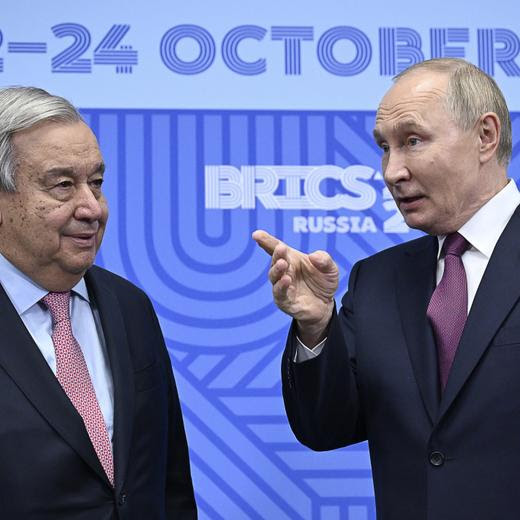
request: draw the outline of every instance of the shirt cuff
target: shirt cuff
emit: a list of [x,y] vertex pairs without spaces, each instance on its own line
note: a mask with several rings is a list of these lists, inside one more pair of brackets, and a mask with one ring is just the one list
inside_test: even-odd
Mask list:
[[322,351],[325,344],[327,338],[324,339],[319,343],[312,349],[306,347],[297,335],[296,338],[297,342],[295,355],[293,361],[296,363],[300,363],[314,358],[318,356]]

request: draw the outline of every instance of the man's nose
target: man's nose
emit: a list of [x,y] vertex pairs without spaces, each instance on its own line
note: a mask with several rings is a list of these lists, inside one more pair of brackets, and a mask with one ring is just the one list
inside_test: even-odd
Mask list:
[[398,150],[393,150],[395,151],[388,152],[386,157],[383,161],[383,172],[385,181],[387,185],[394,185],[404,180],[409,180],[410,176],[410,172],[403,153]]
[[95,221],[100,219],[103,212],[100,197],[93,193],[92,189],[90,188],[88,184],[85,184],[80,186],[76,195],[77,199],[75,214],[76,219],[83,220]]

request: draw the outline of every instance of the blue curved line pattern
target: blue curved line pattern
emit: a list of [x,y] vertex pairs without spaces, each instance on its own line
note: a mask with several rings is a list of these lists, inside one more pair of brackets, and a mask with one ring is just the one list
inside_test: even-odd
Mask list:
[[[242,251],[231,260],[215,262],[215,250],[207,249],[208,256],[204,255],[209,261],[203,262],[186,251],[186,247],[180,240],[181,235],[189,233],[185,230],[190,229],[189,235],[195,236],[202,242],[205,235],[201,230],[201,224],[206,217],[203,204],[204,183],[203,179],[204,165],[202,158],[203,155],[200,134],[203,129],[200,116],[194,115],[192,119],[172,118],[171,125],[171,159],[170,170],[174,178],[178,178],[179,182],[171,182],[171,196],[173,205],[171,217],[171,244],[177,256],[187,265],[194,270],[207,273],[222,273],[235,271],[238,267],[247,263],[251,257],[255,246],[249,239],[249,233],[247,229],[256,226],[257,215],[253,212],[249,212],[250,227],[244,227],[244,239]],[[187,167],[183,168],[185,160],[191,160],[191,170],[195,179],[192,190],[197,199],[194,204],[183,206],[186,202],[186,194],[181,195],[181,176],[186,175]],[[186,134],[195,134],[193,138],[195,144],[191,146],[193,153],[188,157],[187,147],[181,142]],[[229,230],[223,234],[226,238],[230,236]],[[219,246],[226,247],[226,243],[220,242]],[[194,222],[196,226],[196,230],[191,231]],[[243,155],[243,149],[235,151]],[[179,124],[183,126],[179,133]],[[244,156],[243,160],[247,162],[248,158]],[[191,214],[190,218],[186,217]]]
[[[255,277],[249,279],[247,283],[233,289],[214,291],[192,288],[185,283],[181,283],[170,274],[171,270],[164,266],[159,256],[152,232],[160,225],[154,221],[152,212],[146,212],[145,217],[145,226],[146,230],[145,243],[147,256],[151,264],[166,285],[182,295],[199,300],[208,300],[221,301],[232,300],[255,291],[265,282],[267,268],[261,269]],[[219,274],[233,271],[227,264],[220,268],[211,269],[208,265],[198,262],[186,255],[180,245],[176,247],[176,241],[172,237],[173,247],[178,259],[192,270],[197,270],[206,274]],[[145,196],[148,205],[152,200],[150,183],[153,176],[147,176],[145,186]],[[251,228],[255,228],[255,219],[251,217],[250,222]],[[171,233],[176,233],[173,225]],[[178,200],[172,196],[173,201]]]
[[230,328],[247,325],[261,320],[278,312],[275,306],[271,303],[251,313],[239,316],[233,316],[229,318],[217,318],[213,319],[188,316],[174,311],[155,301],[154,306],[161,317],[169,319],[175,322],[196,328],[208,329],[223,328]]
[[[196,182],[195,189],[197,193],[204,193],[204,180],[202,173],[205,169],[205,164],[213,164],[213,158],[217,159],[217,164],[220,163],[215,155],[222,156],[214,149],[220,144],[213,139],[208,139],[206,129],[210,121],[206,118],[198,116],[196,118]],[[206,223],[215,219],[209,218],[202,205],[197,205],[196,220],[196,234],[197,238],[201,243],[211,247],[221,246],[229,242],[231,235],[231,216],[229,212],[225,213],[221,216],[221,232],[212,236],[206,231]],[[222,130],[229,135],[229,117],[223,117],[223,122],[226,128]],[[226,144],[230,144],[230,138],[228,137]]]
[[[166,32],[163,36],[160,43],[160,53],[162,60],[167,67],[174,72],[190,75],[198,74],[208,69],[214,61],[215,55],[215,43],[210,33],[202,27],[188,24],[174,26]],[[178,42],[185,38],[190,38],[196,41],[199,47],[199,53],[198,57],[191,61],[184,61],[178,55],[176,49]]]
[[520,40],[516,34],[512,31],[507,29],[495,29],[494,32],[495,42],[503,45],[495,49],[495,58],[497,62],[503,69],[507,76],[520,76],[520,68],[514,60],[520,52]]
[[[189,342],[184,342],[178,338],[175,334],[171,335],[171,341],[174,342],[176,351],[195,353],[198,355],[220,355],[238,351],[242,352],[246,352],[263,348],[268,344],[286,337],[289,327],[286,319],[282,326],[275,328],[274,331],[269,331],[269,334],[263,334],[256,331],[256,338],[251,340],[242,338],[237,335],[228,335],[228,342],[224,345],[215,345],[213,338],[208,339],[207,332],[204,332],[204,337],[196,338]],[[156,301],[152,298],[152,302],[156,308]],[[158,313],[161,318],[161,326],[163,323],[162,316]],[[167,337],[167,329],[165,334]]]
[[[272,304],[263,307],[258,310],[234,320],[230,320],[219,318],[211,319],[191,318],[182,314],[161,306],[157,301],[155,303],[162,318],[174,320],[179,323],[197,328],[217,328],[221,329],[224,326],[231,326],[238,327],[271,315],[275,312]],[[120,226],[120,247],[122,254],[122,259],[125,270],[128,276],[140,284],[149,285],[138,278],[143,276],[142,264],[138,275],[131,260],[137,256],[130,253],[130,246],[136,240],[130,241],[127,239],[126,226]],[[125,201],[133,200],[132,211],[136,211],[135,197],[130,196],[126,190],[120,190],[119,204],[122,221],[126,223],[128,211]],[[119,144],[119,164],[121,169],[126,172],[128,161],[125,152],[127,145],[123,134],[119,132],[120,137]],[[121,180],[123,185],[127,185],[123,176]],[[262,283],[265,283],[265,277],[263,277]],[[121,117],[118,124],[122,124]]]
[[266,62],[265,58],[260,58],[254,61],[248,62],[243,60],[238,53],[238,46],[244,39],[253,39],[259,41],[263,40],[267,32],[265,28],[254,25],[243,25],[232,29],[226,34],[222,42],[222,57],[227,66],[233,71],[239,74],[248,76],[261,74],[266,71]]
[[[343,26],[338,26],[325,31],[318,41],[317,52],[319,60],[323,67],[331,73],[340,76],[352,76],[360,73],[367,68],[371,60],[372,50],[370,41],[364,33],[355,27]],[[334,46],[341,39],[351,40],[356,48],[356,54],[353,60],[348,63],[341,63],[335,57],[333,52]]]
[[[150,228],[150,226],[148,223],[146,226],[147,233]],[[201,294],[195,294],[195,296],[201,296]],[[149,232],[148,235],[149,237]],[[149,240],[148,241],[149,243]]]
[[74,37],[74,42],[66,49],[51,59],[52,72],[78,72],[91,73],[91,59],[80,58],[88,49],[90,45],[91,39],[90,33],[87,28],[79,24],[71,23],[61,23],[53,26],[51,29],[55,36],[61,38],[69,36]]
[[[327,125],[327,132],[326,141],[329,147],[328,151],[327,164],[349,165],[366,163],[376,166],[380,166],[372,162],[372,158],[365,151],[363,154],[356,152],[356,148],[362,148],[358,145],[354,147],[353,137],[343,138],[338,135],[338,127],[333,125],[336,120],[341,120],[354,130],[356,136],[366,134],[365,125],[361,127],[352,123],[351,118],[345,118],[341,113],[337,116],[328,118]],[[368,256],[383,248],[398,244],[404,237],[381,233],[375,235],[351,234],[347,237],[362,247],[363,251],[363,256]],[[386,215],[380,205],[377,205],[372,208],[365,210],[364,215],[372,217],[378,224],[382,222]],[[336,235],[330,235],[331,241],[336,240]],[[348,148],[342,143],[349,142]],[[381,154],[377,151],[378,162]],[[342,241],[345,245],[349,242]],[[333,215],[337,216],[336,211]]]
[[[375,519],[374,500],[368,485],[369,466],[352,463],[354,452],[368,460],[365,446],[356,446],[349,458],[350,450],[323,457],[298,444],[288,427],[283,410],[279,377],[279,359],[290,320],[274,308],[267,276],[269,258],[251,243],[250,234],[254,226],[264,227],[299,249],[328,249],[340,266],[340,293],[344,290],[353,262],[373,252],[413,237],[413,233],[385,235],[380,227],[387,214],[381,203],[382,180],[367,181],[379,191],[376,204],[362,214],[373,218],[378,227],[376,234],[300,233],[292,229],[292,216],[326,215],[336,217],[350,213],[342,210],[328,212],[268,210],[260,204],[253,209],[205,210],[203,172],[206,163],[229,165],[239,169],[245,165],[335,165],[344,168],[358,163],[379,169],[379,155],[370,135],[374,112],[356,112],[83,110],[84,117],[99,137],[107,165],[107,194],[111,208],[111,219],[99,262],[145,288],[157,310],[174,364],[192,455],[194,477],[202,518],[282,518],[312,520],[335,518]],[[520,169],[520,145],[515,137],[511,170],[513,174]],[[339,186],[327,180],[319,187],[326,196],[338,194]],[[324,486],[332,476],[337,484],[332,491]],[[520,124],[520,114],[511,114],[515,130]]]
[[420,35],[418,32],[410,28],[403,28],[401,27],[396,29],[396,39],[407,44],[405,45],[399,45],[397,51],[398,55],[397,72],[401,72],[410,66],[424,60],[424,56],[421,49],[422,43]]

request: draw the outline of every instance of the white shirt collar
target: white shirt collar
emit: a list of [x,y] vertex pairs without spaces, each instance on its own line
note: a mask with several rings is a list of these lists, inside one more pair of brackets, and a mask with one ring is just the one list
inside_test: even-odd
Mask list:
[[[0,282],[17,311],[20,316],[38,302],[49,292],[37,284],[0,254]],[[84,278],[82,278],[72,289],[73,292],[90,302]]]
[[[520,203],[520,193],[514,180],[509,180],[506,186],[478,210],[458,231],[471,245],[475,249],[477,250],[489,259],[499,238],[517,207]],[[439,236],[439,250],[438,255],[440,255],[445,236]]]

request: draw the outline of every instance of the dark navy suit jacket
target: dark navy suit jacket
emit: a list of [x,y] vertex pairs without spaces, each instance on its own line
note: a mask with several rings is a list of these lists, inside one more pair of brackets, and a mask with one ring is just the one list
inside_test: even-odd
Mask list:
[[149,300],[143,292],[125,280],[98,267],[93,267],[86,273],[86,283],[91,299],[99,310],[114,384],[114,432],[113,436],[115,479],[115,490],[111,487],[90,442],[81,418],[65,394],[4,291],[0,287],[0,518],[8,520],[140,520],[193,519],[197,516],[189,465],[187,446],[180,406],[169,358],[155,313]]
[[472,305],[445,390],[442,394],[439,389],[435,342],[425,313],[435,286],[437,239],[429,236],[386,250],[358,263],[353,267],[341,310],[331,321],[326,344],[319,357],[299,364],[293,363],[295,343],[294,330],[290,334],[282,365],[284,399],[291,426],[301,442],[316,450],[328,450],[368,439],[372,464],[378,520],[518,520],[520,515],[520,213],[518,207],[496,245]]

